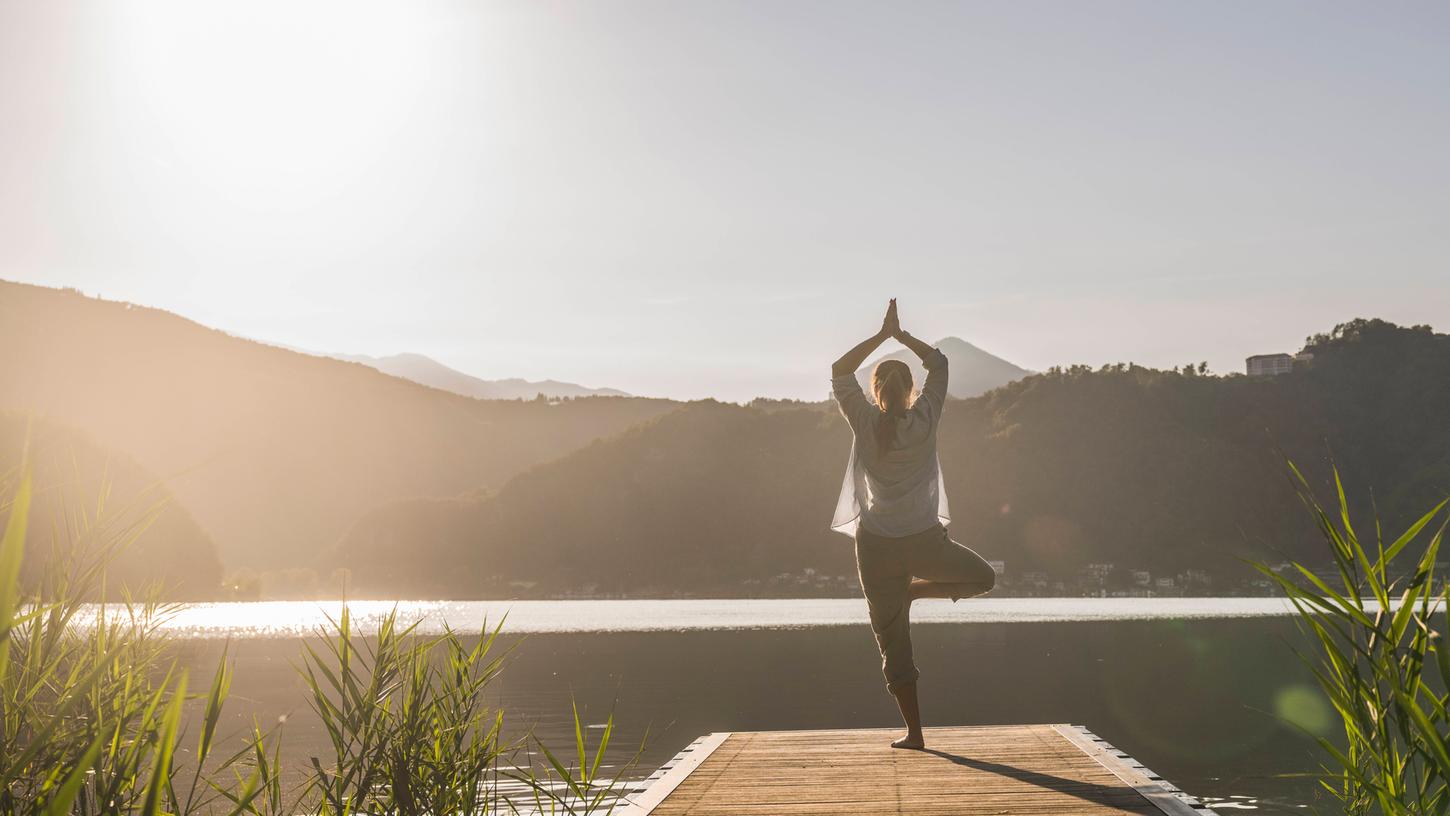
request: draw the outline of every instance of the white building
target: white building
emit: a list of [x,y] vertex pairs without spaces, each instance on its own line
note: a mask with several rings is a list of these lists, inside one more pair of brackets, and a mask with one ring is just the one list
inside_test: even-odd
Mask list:
[[1274,376],[1290,373],[1293,368],[1294,356],[1286,353],[1276,353],[1250,356],[1246,360],[1246,371],[1249,376]]

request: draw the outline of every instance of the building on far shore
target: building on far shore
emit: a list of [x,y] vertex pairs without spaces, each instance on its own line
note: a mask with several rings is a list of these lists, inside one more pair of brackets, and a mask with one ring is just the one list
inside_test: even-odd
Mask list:
[[1293,356],[1286,353],[1252,355],[1246,359],[1246,371],[1249,376],[1272,376],[1286,374],[1292,371],[1293,363]]
[[1296,354],[1278,353],[1249,356],[1246,360],[1246,373],[1250,376],[1276,376],[1290,373],[1296,366],[1305,366],[1312,362],[1314,354],[1307,352]]

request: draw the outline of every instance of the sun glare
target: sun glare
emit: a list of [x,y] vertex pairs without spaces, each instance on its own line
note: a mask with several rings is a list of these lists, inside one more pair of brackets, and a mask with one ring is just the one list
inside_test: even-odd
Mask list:
[[166,153],[152,157],[160,164],[177,164],[244,206],[286,206],[288,200],[322,198],[333,195],[387,151],[390,141],[408,126],[407,107],[429,75],[425,7],[417,4],[283,3],[209,3],[163,2],[131,5],[115,16],[111,32],[116,74],[111,79],[119,114],[141,118],[165,136]]

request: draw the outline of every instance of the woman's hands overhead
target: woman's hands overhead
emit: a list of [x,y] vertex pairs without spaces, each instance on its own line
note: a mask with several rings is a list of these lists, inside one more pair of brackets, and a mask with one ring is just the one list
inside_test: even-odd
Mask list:
[[889,302],[888,308],[882,324],[881,334],[885,337],[897,337],[901,332],[897,309],[896,301],[893,297]]
[[880,330],[874,335],[859,343],[839,358],[832,366],[833,377],[842,376],[856,371],[865,361],[867,357],[889,337],[897,336],[901,332],[897,316],[895,299],[891,299]]

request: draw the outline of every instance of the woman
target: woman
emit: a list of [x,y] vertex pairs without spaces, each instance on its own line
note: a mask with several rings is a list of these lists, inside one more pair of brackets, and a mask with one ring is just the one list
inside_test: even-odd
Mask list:
[[[854,435],[851,453],[832,528],[855,537],[859,577],[868,605],[872,628],[881,652],[887,687],[895,699],[907,728],[907,735],[891,743],[893,748],[924,748],[917,694],[918,671],[914,662],[909,632],[910,603],[921,598],[964,598],[987,593],[995,584],[995,572],[974,551],[951,540],[944,525],[950,518],[936,450],[937,431],[947,392],[948,362],[944,354],[900,329],[895,299],[891,300],[881,330],[849,351],[832,365],[833,394]],[[901,360],[884,360],[876,366],[870,382],[875,404],[865,398],[855,374],[868,356],[889,337],[898,340],[921,359],[927,373],[920,396],[912,399],[912,370]]]

